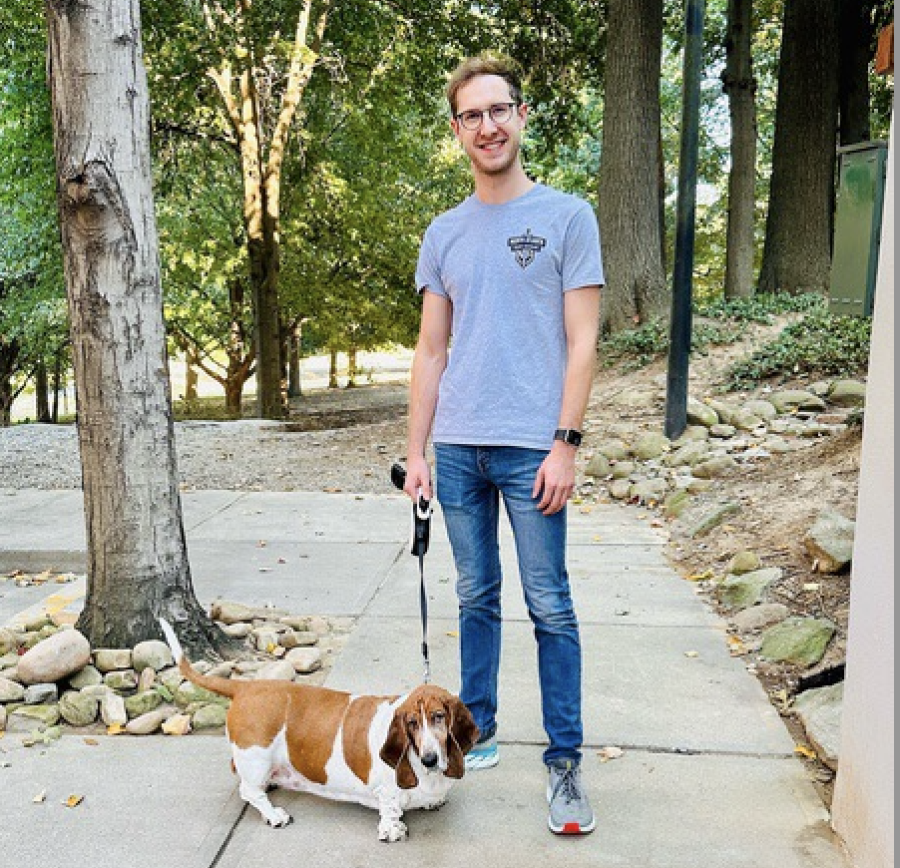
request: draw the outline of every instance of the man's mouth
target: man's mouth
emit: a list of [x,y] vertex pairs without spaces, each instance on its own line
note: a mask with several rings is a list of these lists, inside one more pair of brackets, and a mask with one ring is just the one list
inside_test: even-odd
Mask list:
[[494,153],[500,150],[506,142],[504,138],[503,140],[496,140],[484,143],[480,145],[480,149],[489,153]]

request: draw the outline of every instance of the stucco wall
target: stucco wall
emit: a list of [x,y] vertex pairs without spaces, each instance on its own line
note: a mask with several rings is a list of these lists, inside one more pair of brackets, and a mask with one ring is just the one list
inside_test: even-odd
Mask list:
[[841,728],[840,762],[832,806],[832,824],[845,843],[855,868],[888,868],[894,865],[893,821],[894,805],[894,493],[894,376],[894,171],[892,123],[880,252],[874,307],[873,330],[861,457],[860,480],[853,562],[846,673]]

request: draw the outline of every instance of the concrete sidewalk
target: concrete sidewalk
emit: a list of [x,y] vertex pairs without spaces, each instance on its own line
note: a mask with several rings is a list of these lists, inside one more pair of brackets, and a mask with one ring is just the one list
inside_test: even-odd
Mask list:
[[[541,728],[534,639],[518,586],[512,549],[507,543],[498,768],[465,776],[441,811],[407,813],[410,840],[390,847],[377,843],[375,811],[279,790],[271,798],[294,814],[296,823],[282,830],[269,829],[238,797],[223,736],[92,738],[71,734],[47,747],[23,748],[11,735],[0,741],[0,852],[9,866],[62,863],[95,868],[228,868],[318,866],[474,865],[513,866],[538,864],[630,868],[849,868],[785,726],[742,661],[728,655],[724,626],[664,559],[665,530],[648,527],[632,509],[600,505],[570,512],[570,573],[582,629],[585,663],[585,778],[598,818],[597,830],[585,838],[559,840],[547,831]],[[422,680],[417,560],[409,555],[409,501],[399,495],[196,492],[183,495],[188,546],[197,596],[205,606],[217,598],[283,607],[297,613],[352,616],[357,622],[327,681],[336,688],[369,693],[403,691]],[[0,573],[16,568],[83,570],[85,546],[80,492],[0,492]],[[429,638],[434,682],[458,690],[458,647],[452,562],[438,510],[425,566],[429,595]],[[22,589],[0,581],[0,625],[45,602],[73,612],[79,608],[79,585]],[[604,762],[599,750],[608,745],[623,749],[621,758]],[[75,809],[62,806],[72,793],[85,797]]]

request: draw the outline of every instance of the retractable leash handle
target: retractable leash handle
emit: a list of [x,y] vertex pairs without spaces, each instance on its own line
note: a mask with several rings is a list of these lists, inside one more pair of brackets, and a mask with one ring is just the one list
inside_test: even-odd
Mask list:
[[[412,503],[413,522],[411,554],[418,557],[420,577],[420,606],[422,625],[422,643],[421,647],[424,664],[424,682],[429,684],[431,675],[427,633],[427,595],[424,574],[424,556],[428,549],[430,538],[430,521],[432,513],[432,504],[419,493],[419,497]],[[391,466],[391,479],[394,485],[402,491],[406,480],[406,470],[399,463]]]
[[[413,525],[411,555],[422,556],[427,552],[430,539],[430,520],[433,511],[431,501],[424,498],[420,493],[418,499],[413,502]],[[399,464],[395,463],[391,468],[391,479],[396,488],[402,491],[405,485],[406,477],[406,470]]]

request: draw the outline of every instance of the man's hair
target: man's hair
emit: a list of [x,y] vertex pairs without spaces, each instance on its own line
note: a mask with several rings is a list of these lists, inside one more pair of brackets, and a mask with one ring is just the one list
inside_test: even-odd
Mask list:
[[511,99],[519,105],[522,101],[521,75],[517,65],[513,60],[499,55],[485,53],[475,57],[467,58],[458,65],[451,75],[447,87],[446,93],[452,115],[457,113],[457,99],[458,91],[465,85],[478,76],[493,75],[501,77],[508,83]]

